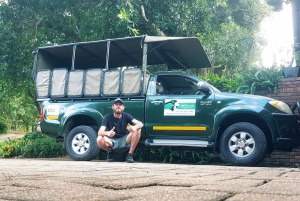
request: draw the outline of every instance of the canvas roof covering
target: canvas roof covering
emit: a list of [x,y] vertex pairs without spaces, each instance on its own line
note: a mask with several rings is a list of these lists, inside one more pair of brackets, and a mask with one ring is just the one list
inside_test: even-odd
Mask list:
[[[164,37],[143,35],[134,37],[120,38],[97,41],[74,43],[69,44],[44,47],[38,48],[35,52],[38,56],[34,70],[51,69],[63,66],[70,69],[74,62],[74,69],[102,68],[106,68],[107,46],[107,42],[110,41],[109,56],[108,66],[111,68],[127,66],[142,66],[143,56],[143,44],[148,43],[147,60],[147,65],[163,64],[167,64],[169,69],[207,68],[212,66],[198,38],[194,37]],[[76,46],[75,57],[72,61],[74,46]]]

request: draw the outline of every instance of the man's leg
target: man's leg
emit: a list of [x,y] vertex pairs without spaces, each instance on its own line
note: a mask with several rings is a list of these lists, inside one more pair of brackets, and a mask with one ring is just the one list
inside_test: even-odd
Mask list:
[[113,145],[112,141],[108,139],[108,138],[104,136],[105,137],[101,136],[98,136],[97,139],[97,143],[100,148],[106,151],[107,151],[107,162],[112,162],[114,161],[114,157],[112,152],[110,152],[109,147],[112,147]]
[[141,133],[141,129],[137,129],[135,132],[129,133],[128,137],[127,135],[126,144],[127,144],[131,143],[129,151],[129,154],[132,154],[134,151],[139,141]]
[[97,143],[100,148],[108,152],[110,152],[109,147],[112,147],[113,146],[113,142],[112,144],[111,140],[107,139],[109,138],[105,136],[98,136],[97,139]]

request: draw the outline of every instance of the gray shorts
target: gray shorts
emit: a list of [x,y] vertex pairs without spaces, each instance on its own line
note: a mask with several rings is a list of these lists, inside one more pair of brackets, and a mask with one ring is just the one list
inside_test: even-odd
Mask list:
[[126,139],[128,135],[128,134],[124,136],[119,138],[109,138],[113,143],[113,147],[110,147],[109,149],[114,152],[118,153],[127,151],[128,150],[129,150],[131,144],[126,144]]

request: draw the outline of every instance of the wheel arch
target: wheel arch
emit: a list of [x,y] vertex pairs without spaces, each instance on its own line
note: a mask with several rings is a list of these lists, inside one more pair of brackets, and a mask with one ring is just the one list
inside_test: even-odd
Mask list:
[[233,114],[226,117],[220,124],[217,133],[215,141],[215,145],[214,150],[215,152],[220,153],[220,141],[221,137],[224,132],[229,126],[239,122],[245,122],[250,123],[256,126],[261,129],[265,136],[267,140],[267,146],[268,144],[267,153],[273,152],[274,146],[272,142],[272,136],[270,128],[264,120],[258,116],[254,114],[246,113],[239,113],[237,114]]
[[103,118],[102,114],[96,110],[91,108],[85,108],[83,109],[77,110],[73,112],[67,113],[65,115],[61,120],[58,131],[60,136],[65,137],[66,137],[69,132],[74,128],[78,126],[83,125],[92,127],[98,130],[100,126]]

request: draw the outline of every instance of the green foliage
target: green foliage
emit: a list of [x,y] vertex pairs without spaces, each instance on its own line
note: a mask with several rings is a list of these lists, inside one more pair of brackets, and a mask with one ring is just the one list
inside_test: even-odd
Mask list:
[[21,94],[17,97],[15,96],[11,96],[7,94],[6,96],[5,94],[5,100],[1,105],[0,111],[0,115],[6,118],[8,130],[17,130],[24,131],[28,132],[31,127],[38,121],[39,114],[35,107],[33,105],[32,98],[31,98],[25,94]]
[[134,28],[136,26],[135,22],[134,22],[130,20],[133,16],[136,11],[134,10],[132,5],[128,2],[127,3],[128,7],[129,7],[127,12],[124,8],[121,9],[119,14],[117,15],[118,17],[121,21],[121,23],[123,22],[127,27],[127,28],[130,32],[136,36],[140,33],[139,32],[138,30]]
[[29,141],[32,143],[28,143],[27,146],[24,147],[22,155],[24,156],[22,157],[29,157],[27,158],[34,157],[41,157],[45,158],[58,157],[66,155],[65,151],[63,148],[62,143],[58,143],[52,138],[46,138],[44,139],[37,139],[33,141]]
[[30,133],[27,133],[23,138],[19,139],[7,140],[5,145],[1,146],[0,149],[3,157],[24,157],[31,158],[42,157],[49,158],[54,157],[58,157],[66,155],[66,152],[63,147],[62,143],[57,143],[54,138],[51,138],[42,133],[38,132],[34,132]]
[[19,139],[10,140],[10,139],[6,141],[6,144],[0,147],[1,152],[3,157],[11,157],[15,156],[15,152],[17,152],[18,148],[16,147],[19,147]]
[[286,4],[291,2],[291,0],[267,0],[266,2],[273,7],[274,11],[281,11],[283,8],[283,4]]
[[2,147],[6,144],[8,143],[6,142],[0,142],[0,158],[3,154],[3,152],[1,148]]
[[267,68],[252,67],[239,72],[234,73],[231,70],[227,71],[226,70],[222,71],[221,75],[214,73],[209,73],[205,76],[199,76],[202,80],[206,81],[220,90],[224,92],[232,92],[250,94],[255,94],[256,91],[261,90],[266,90],[276,92],[278,87],[278,83],[283,77],[283,68],[279,68],[275,67]]
[[225,1],[227,2],[226,6],[215,6],[211,5],[212,19],[211,26],[208,30],[200,34],[203,39],[201,40],[206,48],[209,57],[213,66],[218,66],[223,65],[230,69],[242,69],[252,65],[259,57],[260,53],[260,46],[264,44],[264,40],[257,34],[256,34],[259,29],[259,25],[264,18],[270,14],[270,7],[260,1],[252,1],[242,0],[240,1]]
[[268,68],[264,68],[252,67],[254,68],[250,68],[246,71],[243,71],[241,75],[242,75],[242,81],[240,85],[237,89],[237,92],[242,93],[247,93],[254,94],[258,90],[267,90],[271,92],[276,92],[278,87],[278,82],[284,77],[283,74],[283,68],[278,68],[274,67]]
[[208,152],[183,151],[173,150],[171,148],[167,147],[162,147],[164,148],[152,149],[137,149],[134,153],[134,159],[138,161],[145,161],[169,163],[192,163],[201,164],[208,163],[210,159]]
[[7,133],[7,124],[6,120],[2,117],[0,117],[0,134],[4,134]]
[[236,92],[236,90],[242,81],[242,77],[237,73],[233,75],[228,74],[230,73],[225,73],[225,71],[223,71],[220,77],[218,74],[212,73],[208,73],[207,75],[203,76],[198,75],[201,79],[209,83],[221,91],[226,92]]
[[[169,147],[163,147],[161,148],[152,149],[142,148],[138,148],[134,151],[133,156],[135,161],[146,162],[151,162],[172,163],[184,163],[203,164],[207,164],[213,162],[214,162],[209,153],[207,152],[185,151],[177,150],[173,150]],[[106,160],[107,154],[107,153],[102,151],[97,158],[97,159],[102,160]]]
[[23,138],[23,140],[28,141],[33,141],[39,139],[43,139],[48,138],[44,133],[38,132],[29,132],[31,133],[27,133]]

